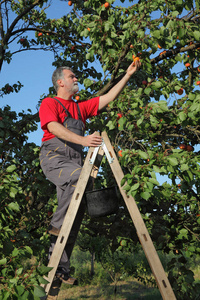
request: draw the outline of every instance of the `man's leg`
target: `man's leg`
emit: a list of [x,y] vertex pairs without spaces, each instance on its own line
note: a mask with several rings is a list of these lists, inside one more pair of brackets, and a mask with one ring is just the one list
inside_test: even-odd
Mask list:
[[[55,234],[58,235],[68,208],[78,180],[81,172],[82,168],[77,168],[71,172],[69,177],[70,179],[69,183],[60,187],[57,187],[58,208],[53,216],[51,223],[52,229],[49,233],[54,233],[55,230]],[[85,202],[83,198],[80,205],[80,206],[73,224],[66,246],[61,258],[56,274],[59,276],[61,275],[63,281],[70,284],[77,284],[77,281],[72,278],[68,279],[70,271],[70,258],[82,221],[85,211]],[[49,259],[51,255],[56,242],[56,238],[55,236],[51,238],[51,245],[49,251]],[[62,276],[64,273],[64,277]]]
[[[67,243],[62,255],[56,272],[56,276],[62,279],[63,282],[70,284],[77,284],[77,280],[73,278],[70,277],[70,257],[75,244],[76,240],[84,215],[85,209],[85,204],[83,200],[81,203],[75,219],[68,239]],[[51,255],[57,239],[57,237],[52,235],[51,238],[51,245],[49,251],[49,258]]]

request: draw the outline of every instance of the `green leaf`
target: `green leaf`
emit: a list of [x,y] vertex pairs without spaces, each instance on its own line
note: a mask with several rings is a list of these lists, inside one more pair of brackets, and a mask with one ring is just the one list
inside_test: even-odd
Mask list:
[[4,258],[0,260],[0,265],[3,265],[7,263],[7,259],[5,258]]
[[171,13],[173,17],[175,17],[180,13],[178,11],[174,11]]
[[12,257],[16,257],[19,253],[19,250],[17,248],[13,248],[15,249],[12,251]]
[[46,296],[46,294],[44,290],[45,289],[40,286],[35,286],[34,289],[34,296],[38,297],[42,297]]
[[158,89],[162,87],[162,83],[160,81],[156,81],[156,83],[155,81],[153,85]]
[[169,20],[169,22],[167,24],[167,28],[170,28],[174,29],[174,28],[176,24],[173,20]]
[[188,97],[190,100],[194,100],[196,96],[194,93],[190,92],[188,95]]
[[138,153],[142,159],[148,159],[149,157],[147,153],[141,150],[138,150]]
[[20,209],[19,204],[16,202],[12,202],[8,204],[8,206],[11,210],[15,211],[19,211]]
[[152,32],[151,31],[152,36],[153,36],[158,39],[160,38],[160,30],[156,30]]
[[121,186],[123,186],[124,185],[126,181],[126,177],[124,177],[121,181]]
[[156,173],[160,173],[160,168],[158,166],[154,165],[153,164],[153,168]]
[[[30,299],[28,297],[30,293],[28,292],[30,291],[25,291],[23,295],[21,295],[20,300],[25,300]],[[33,299],[36,300],[38,299]]]
[[150,116],[150,122],[153,126],[154,125],[158,124],[158,120],[156,119],[157,118],[151,115]]
[[200,31],[195,31],[194,30],[193,35],[196,41],[200,41]]
[[137,120],[137,126],[141,126],[139,125],[142,124],[144,119],[144,116],[141,117],[141,118]]
[[12,171],[16,170],[16,165],[12,165],[10,166],[5,170],[8,172],[14,172]]
[[118,121],[119,126],[119,130],[123,130],[124,128],[124,123],[125,125],[127,120],[126,117],[121,117]]
[[181,164],[180,168],[182,172],[183,171],[190,169],[188,168],[190,167],[186,164]]
[[188,230],[184,228],[182,230],[181,228],[179,235],[178,234],[178,239],[181,239],[186,238],[187,240],[188,236],[187,237],[188,233]]
[[38,280],[40,284],[44,284],[45,285],[49,283],[49,281],[47,281],[44,277],[40,276],[38,279]]
[[132,186],[130,191],[133,191],[138,189],[140,185],[141,184],[137,183]]
[[142,192],[141,194],[140,192],[140,196],[144,199],[147,200],[151,197],[150,193],[146,192]]
[[33,254],[33,250],[28,246],[23,247],[25,248],[26,252],[27,252],[32,255]]
[[131,185],[126,184],[123,188],[123,190],[129,191],[131,187],[129,186]]
[[154,178],[150,178],[149,181],[155,185],[158,185],[159,187],[159,182]]
[[151,88],[147,87],[149,88],[145,88],[144,90],[144,93],[147,95],[149,95],[151,91]]
[[105,125],[110,129],[108,130],[112,130],[116,128],[116,125],[114,125],[113,121],[109,120],[107,124]]
[[191,171],[189,170],[187,170],[187,173],[189,177],[189,181],[191,181],[195,178],[194,177]]
[[112,46],[113,44],[112,40],[109,38],[108,37],[106,41],[109,46]]
[[180,27],[178,31],[179,40],[180,38],[181,40],[182,36],[183,38],[186,33],[184,29],[185,28]]
[[20,285],[16,286],[16,290],[18,295],[21,296],[24,292],[25,290],[23,286],[18,286]]
[[172,157],[168,157],[168,160],[171,166],[175,166],[178,165],[178,160],[177,159]]
[[39,273],[41,274],[39,275],[44,275],[48,274],[48,272],[52,270],[52,267],[42,266],[41,266],[37,268]]

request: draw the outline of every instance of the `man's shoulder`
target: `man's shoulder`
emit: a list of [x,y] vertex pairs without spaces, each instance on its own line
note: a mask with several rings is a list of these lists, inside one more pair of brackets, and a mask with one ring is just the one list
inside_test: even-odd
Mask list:
[[87,106],[92,104],[93,102],[95,104],[99,99],[99,97],[93,97],[95,98],[91,98],[84,100],[79,101],[76,103],[83,106]]

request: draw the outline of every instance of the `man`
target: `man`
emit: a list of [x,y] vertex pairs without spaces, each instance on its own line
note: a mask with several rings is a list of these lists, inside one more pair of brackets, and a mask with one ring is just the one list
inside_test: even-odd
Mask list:
[[[40,157],[40,161],[42,169],[47,178],[55,184],[57,189],[57,193],[58,207],[52,218],[49,232],[52,236],[49,252],[50,257],[65,216],[67,209],[69,205],[77,182],[81,172],[82,164],[81,152],[82,146],[89,147],[96,147],[102,144],[102,138],[94,133],[90,135],[84,136],[85,119],[95,116],[106,106],[118,96],[132,75],[139,69],[141,65],[140,61],[136,61],[131,64],[123,78],[106,94],[102,96],[90,99],[86,101],[82,101],[78,104],[71,99],[79,90],[76,76],[70,68],[66,67],[61,67],[55,70],[52,77],[52,81],[58,97],[52,98],[45,98],[42,102],[39,113],[42,128],[44,132],[41,149]],[[64,282],[70,284],[77,284],[77,280],[70,277],[70,264],[69,260],[72,252],[85,210],[85,206],[84,201],[82,201],[75,220],[64,251],[62,256],[55,276]]]

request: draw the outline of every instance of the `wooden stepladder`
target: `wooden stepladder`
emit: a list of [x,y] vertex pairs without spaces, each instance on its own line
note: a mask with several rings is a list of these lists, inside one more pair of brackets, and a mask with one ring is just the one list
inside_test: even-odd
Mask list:
[[103,155],[105,154],[109,163],[118,186],[136,229],[137,234],[157,283],[159,289],[163,299],[166,300],[176,300],[176,298],[169,282],[159,258],[152,241],[136,203],[133,197],[126,194],[121,185],[121,180],[123,179],[124,175],[106,132],[102,132],[103,142],[101,146],[95,148],[91,147],[90,148],[87,155],[75,190],[58,237],[52,254],[48,266],[53,268],[49,273],[47,278],[48,284],[44,286],[46,294],[48,295],[60,260],[66,244],[83,196],[90,176],[96,178]]

